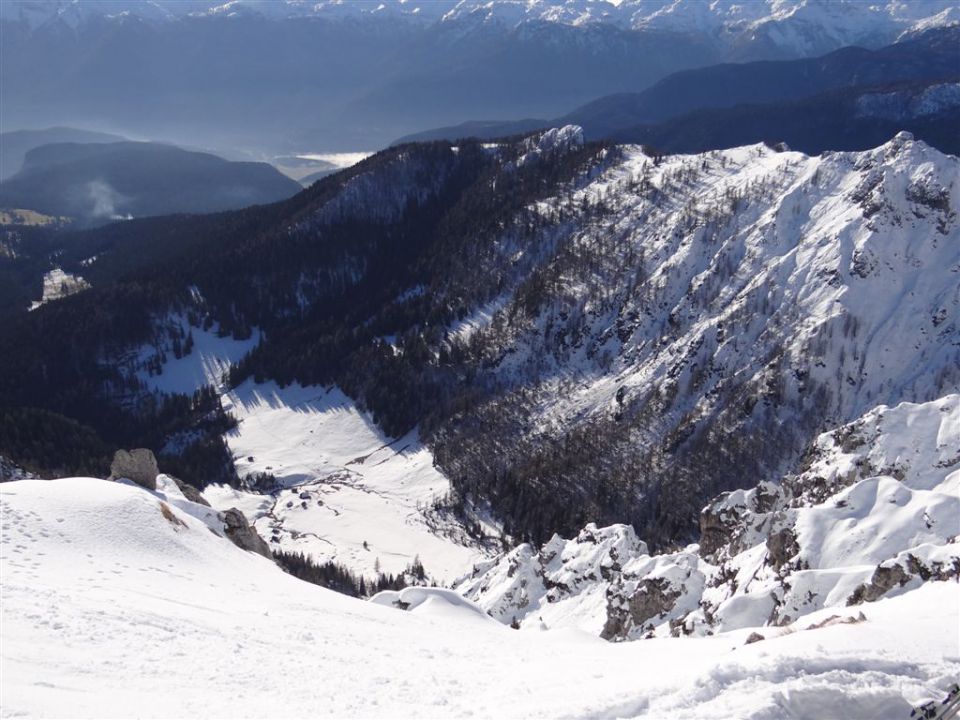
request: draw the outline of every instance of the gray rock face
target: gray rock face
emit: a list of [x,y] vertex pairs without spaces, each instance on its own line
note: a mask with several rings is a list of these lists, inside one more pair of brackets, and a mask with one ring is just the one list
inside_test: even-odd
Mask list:
[[211,507],[209,503],[196,488],[188,484],[173,476],[169,476],[188,500],[195,503],[209,507]]
[[159,473],[157,462],[153,452],[148,449],[140,448],[129,451],[119,450],[115,453],[111,466],[111,474],[110,479],[115,480],[126,478],[143,487],[150,490],[157,490],[156,478]]
[[791,527],[785,527],[767,537],[766,545],[768,554],[768,561],[770,565],[776,568],[782,568],[794,557],[800,552],[800,549],[793,531]]
[[601,633],[601,637],[608,640],[626,637],[630,628],[642,628],[648,621],[664,615],[672,609],[682,593],[675,588],[664,578],[643,579],[629,598],[628,608],[619,611],[608,605],[608,615],[606,623]]
[[267,543],[260,537],[256,531],[248,522],[244,515],[237,508],[231,508],[223,512],[224,530],[227,537],[236,545],[242,549],[260,554],[265,557],[272,560],[273,558]]
[[879,599],[893,588],[906,584],[911,577],[898,563],[888,567],[878,566],[874,572],[869,583],[860,585],[848,599],[847,606],[866,602],[873,602]]

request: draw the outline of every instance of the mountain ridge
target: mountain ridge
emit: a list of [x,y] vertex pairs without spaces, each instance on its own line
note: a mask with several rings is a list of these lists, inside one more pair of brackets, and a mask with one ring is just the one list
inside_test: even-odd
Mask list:
[[[94,288],[47,305],[6,335],[46,362],[48,383],[33,382],[39,361],[1,374],[26,380],[4,392],[18,404],[25,388],[42,387],[31,400],[62,412],[66,399],[59,380],[92,373],[137,399],[147,365],[161,370],[189,329],[151,320],[174,309],[224,335],[266,338],[232,369],[230,385],[248,380],[338,386],[394,438],[417,426],[453,486],[450,513],[489,501],[509,537],[542,541],[558,530],[576,531],[587,522],[632,521],[652,545],[691,537],[702,501],[751,477],[778,478],[825,423],[845,423],[879,402],[933,399],[956,382],[957,300],[950,292],[956,257],[957,162],[903,133],[875,150],[810,157],[760,145],[694,156],[648,156],[639,147],[584,143],[578,128],[565,128],[506,143],[408,145],[383,152],[277,206],[187,222],[204,245],[198,258],[173,260],[171,276],[137,271],[125,280],[96,273],[97,264],[119,261],[120,244],[83,271]],[[102,357],[96,329],[86,338],[71,331],[72,316],[81,306],[89,317],[131,330],[112,343],[153,346],[137,358],[79,370],[57,358],[56,343]],[[112,228],[151,247],[151,228],[166,233],[163,219]],[[31,326],[64,327],[64,335],[35,348]],[[221,463],[233,462],[214,434],[210,441]],[[221,478],[212,468],[199,482]]]

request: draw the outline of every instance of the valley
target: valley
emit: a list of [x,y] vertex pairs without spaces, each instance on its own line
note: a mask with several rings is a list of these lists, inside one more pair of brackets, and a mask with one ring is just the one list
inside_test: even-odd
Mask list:
[[0,717],[677,718],[692,720],[956,720],[960,715],[960,77],[960,16],[955,0],[381,0],[10,0],[0,9]]

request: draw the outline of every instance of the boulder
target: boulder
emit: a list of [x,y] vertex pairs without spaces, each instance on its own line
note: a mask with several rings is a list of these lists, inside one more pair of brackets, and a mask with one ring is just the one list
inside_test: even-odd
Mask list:
[[211,507],[210,504],[196,488],[174,476],[168,476],[177,486],[186,498],[187,500],[204,506]]
[[265,557],[272,560],[273,556],[267,544],[249,523],[244,515],[237,508],[231,508],[223,512],[224,531],[226,536],[236,545],[242,549],[260,554]]
[[148,449],[140,448],[129,451],[123,450],[116,451],[111,466],[110,480],[127,479],[149,490],[157,490],[156,479],[159,471],[156,459],[152,451]]
[[785,527],[771,534],[767,539],[766,543],[768,562],[774,568],[781,569],[794,557],[800,552],[796,537],[791,527]]
[[903,586],[912,578],[900,564],[885,565],[881,564],[875,570],[869,583],[861,584],[847,600],[847,606],[868,602],[874,602],[882,597],[893,588]]

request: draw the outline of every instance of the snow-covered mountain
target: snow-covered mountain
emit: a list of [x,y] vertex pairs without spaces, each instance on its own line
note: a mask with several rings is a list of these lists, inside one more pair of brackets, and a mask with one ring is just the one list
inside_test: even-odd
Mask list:
[[[960,297],[956,294],[960,249],[958,161],[902,134],[875,150],[810,157],[761,145],[691,156],[648,157],[639,147],[623,147],[602,173],[530,208],[480,256],[497,283],[498,311],[468,339],[480,355],[488,382],[504,389],[440,427],[435,440],[438,462],[466,494],[498,495],[503,477],[539,488],[540,513],[556,508],[556,527],[583,501],[594,503],[580,517],[600,521],[624,520],[624,507],[636,509],[628,518],[653,542],[694,534],[689,522],[699,509],[688,505],[678,488],[700,488],[706,495],[787,473],[815,433],[851,421],[877,405],[933,400],[960,385]],[[521,500],[501,502],[501,511],[516,518],[524,513]],[[537,219],[546,224],[529,239],[522,228]]]
[[[948,0],[887,1],[773,0],[750,2],[683,0],[627,0],[623,2],[479,0],[274,1],[252,0],[170,2],[123,0],[28,0],[0,5],[6,51],[3,71],[5,127],[38,127],[65,122],[108,129],[130,136],[168,138],[179,144],[265,154],[369,151],[408,134],[471,120],[553,118],[606,95],[639,92],[671,73],[718,63],[811,57],[851,45],[879,48],[916,33],[960,22],[956,5]],[[251,107],[237,88],[239,80],[262,101]]]
[[0,486],[3,523],[0,532],[3,713],[11,716],[132,717],[214,716],[235,717],[540,717],[737,718],[804,717],[903,718],[918,704],[940,700],[957,674],[958,585],[932,582],[910,593],[838,614],[831,610],[814,613],[763,642],[746,644],[751,629],[744,628],[703,638],[672,638],[614,645],[575,631],[516,632],[490,619],[473,604],[440,589],[411,589],[400,594],[410,613],[345,597],[292,578],[266,559],[232,544],[174,493],[85,477],[48,481],[16,481]]
[[700,543],[668,554],[652,555],[630,526],[587,527],[571,541],[556,536],[537,550],[525,543],[493,562],[478,565],[456,588],[499,621],[521,627],[575,627],[614,640],[721,633],[735,629],[764,627],[763,637],[777,637],[812,613],[831,608],[835,613],[870,612],[862,604],[913,591],[924,583],[949,580],[955,586],[960,573],[960,394],[927,403],[875,408],[856,421],[820,436],[806,454],[800,474],[786,476],[780,483],[761,482],[756,488],[724,494],[707,505],[700,515]]
[[412,0],[322,0],[318,2],[303,0],[193,0],[170,2],[159,0],[28,0],[8,4],[0,17],[37,26],[57,20],[74,25],[92,18],[135,16],[152,20],[173,21],[194,17],[223,17],[256,16],[266,19],[313,18],[357,21],[381,19],[422,24],[445,23],[496,25],[515,28],[525,24],[544,23],[581,27],[600,23],[631,31],[699,35],[733,45],[761,39],[785,54],[804,56],[843,46],[884,44],[904,33],[960,22],[960,11],[951,0],[918,0],[908,3],[891,0],[870,4],[849,0],[760,0],[756,2],[677,0],[435,0],[424,1]]
[[[198,485],[246,477],[250,497],[223,490],[224,503],[237,504],[275,546],[341,561],[367,574],[377,564],[399,570],[419,555],[429,574],[448,579],[496,545],[575,534],[587,524],[630,523],[652,550],[697,540],[699,511],[713,496],[791,474],[816,434],[855,420],[879,405],[932,402],[960,386],[960,243],[958,161],[902,134],[872,151],[814,156],[759,145],[697,155],[660,156],[638,147],[587,143],[572,125],[510,143],[412,146],[382,152],[283,205],[210,219],[145,221],[112,228],[113,245],[93,234],[99,254],[81,269],[93,288],[42,307],[5,336],[40,360],[1,372],[11,403],[58,407],[73,399],[83,378],[103,377],[103,390],[85,401],[103,414],[81,416],[105,435],[118,429],[159,452],[161,464]],[[155,272],[152,291],[110,276],[109,267],[134,268],[179,235],[198,243],[170,273]],[[61,328],[38,348],[31,327]],[[209,382],[218,388],[190,399],[164,398],[173,391],[190,395]],[[27,457],[38,457],[28,435],[12,433]],[[88,261],[83,238],[72,250]]]

